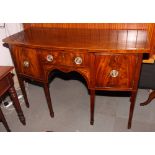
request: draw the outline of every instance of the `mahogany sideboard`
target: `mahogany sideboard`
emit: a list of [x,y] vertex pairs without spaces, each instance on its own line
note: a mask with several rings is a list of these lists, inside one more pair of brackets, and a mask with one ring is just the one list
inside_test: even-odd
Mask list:
[[29,107],[29,103],[27,97],[24,85],[24,80],[27,79],[33,80],[41,83],[44,89],[51,117],[54,117],[54,115],[49,89],[49,74],[56,69],[68,73],[66,72],[76,71],[84,78],[90,91],[90,122],[93,126],[94,119],[95,90],[110,91],[126,91],[131,92],[130,102],[131,102],[129,113],[128,128],[131,128],[133,114],[136,96],[142,61],[143,53],[150,53],[151,49],[147,31],[145,30],[133,30],[89,29],[81,28],[77,29],[71,28],[68,29],[64,28],[47,28],[31,27],[4,39],[3,42],[8,44],[16,70],[20,85],[25,101],[27,107]]

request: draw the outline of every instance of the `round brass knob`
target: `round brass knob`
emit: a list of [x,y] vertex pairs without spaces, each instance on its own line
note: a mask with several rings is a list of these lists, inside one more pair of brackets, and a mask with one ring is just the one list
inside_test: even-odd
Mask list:
[[47,55],[47,58],[46,56],[47,61],[52,62],[54,58],[53,57],[52,55]]
[[29,65],[29,61],[24,61],[23,63],[24,67],[29,67],[30,63]]
[[80,57],[76,57],[74,60],[75,64],[80,65],[78,64],[82,64],[82,58]]
[[110,75],[112,77],[117,77],[119,74],[120,73],[116,70],[111,70]]

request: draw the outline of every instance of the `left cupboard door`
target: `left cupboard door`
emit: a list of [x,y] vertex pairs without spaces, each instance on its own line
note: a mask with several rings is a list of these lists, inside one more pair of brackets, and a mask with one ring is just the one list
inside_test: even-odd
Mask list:
[[38,54],[36,49],[34,49],[23,47],[13,46],[11,52],[12,52],[12,56],[14,60],[14,62],[16,65],[18,73],[26,76],[31,77],[35,79],[42,79],[43,74],[41,70],[41,66],[40,66]]

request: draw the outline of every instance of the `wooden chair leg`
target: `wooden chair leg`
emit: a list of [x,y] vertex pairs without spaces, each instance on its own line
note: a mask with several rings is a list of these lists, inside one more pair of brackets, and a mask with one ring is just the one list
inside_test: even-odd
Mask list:
[[144,106],[149,104],[155,97],[155,91],[152,91],[149,96],[147,100],[145,102],[141,103],[140,102],[140,106]]
[[20,105],[17,94],[16,95],[16,91],[13,85],[9,90],[10,96],[13,102],[13,104],[15,108],[17,113],[20,120],[23,125],[26,125],[25,116],[24,118],[23,112]]
[[131,95],[130,102],[131,102],[130,107],[129,115],[128,124],[128,129],[130,129],[132,124],[133,113],[134,111],[135,103],[137,92],[138,91],[133,91]]
[[94,123],[94,110],[95,96],[95,90],[90,90],[90,124],[93,125]]
[[2,111],[0,107],[0,119],[2,122],[4,126],[8,132],[12,132],[11,131],[4,116]]
[[43,84],[44,90],[44,91],[46,98],[49,110],[51,118],[52,117],[54,117],[54,114],[51,100],[49,88],[49,84]]

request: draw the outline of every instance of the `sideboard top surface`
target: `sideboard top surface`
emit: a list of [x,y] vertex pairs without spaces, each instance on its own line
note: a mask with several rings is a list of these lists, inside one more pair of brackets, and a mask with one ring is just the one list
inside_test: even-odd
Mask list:
[[3,39],[3,42],[13,45],[21,45],[29,47],[42,48],[49,48],[70,49],[84,49],[92,51],[99,50],[115,50],[130,51],[135,50],[140,53],[146,53],[150,52],[150,45],[147,32],[146,30],[115,30],[105,29],[107,30],[101,29],[84,29],[78,28],[80,29],[68,28],[70,29],[64,28],[41,28],[37,27],[33,28],[31,27],[13,35]]

